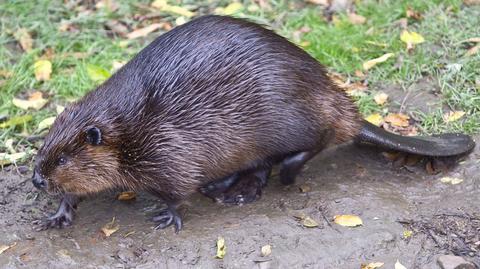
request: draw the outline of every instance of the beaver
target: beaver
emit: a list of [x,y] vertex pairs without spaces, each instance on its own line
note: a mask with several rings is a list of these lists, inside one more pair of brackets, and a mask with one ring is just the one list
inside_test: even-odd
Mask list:
[[362,120],[357,108],[350,98],[332,82],[323,66],[303,50],[274,32],[252,22],[232,17],[211,15],[198,18],[175,28],[157,38],[102,84],[68,107],[57,117],[36,156],[32,182],[38,188],[63,197],[56,213],[47,219],[37,222],[39,229],[69,226],[72,222],[74,211],[81,197],[113,189],[125,189],[147,191],[161,198],[168,205],[154,217],[158,229],[173,225],[177,233],[182,227],[182,219],[176,209],[179,202],[198,190],[214,196],[221,192],[232,193],[231,186],[240,181],[242,187],[232,192],[245,192],[255,198],[265,184],[273,165],[280,164],[280,180],[285,184],[291,184],[305,163],[329,145],[344,143],[353,139],[415,154],[442,156],[461,154],[472,149],[475,144],[469,136],[458,134],[449,134],[436,137],[403,137],[389,133]]

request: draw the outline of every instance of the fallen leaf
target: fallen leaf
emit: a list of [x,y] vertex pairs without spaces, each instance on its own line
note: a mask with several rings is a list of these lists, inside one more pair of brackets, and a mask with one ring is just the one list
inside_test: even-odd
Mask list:
[[114,60],[112,63],[113,70],[114,72],[118,70],[126,64],[126,61],[120,61]]
[[59,114],[60,114],[64,111],[65,107],[61,106],[62,105],[57,105],[56,108],[56,113]]
[[101,230],[105,235],[106,237],[110,237],[111,235],[119,230],[119,225],[117,224],[115,224],[115,217],[113,217],[112,221],[106,224],[106,225],[101,228]]
[[307,216],[307,217],[304,218],[301,223],[302,225],[308,228],[312,228],[317,227],[319,226],[317,222],[311,218]]
[[178,17],[175,21],[175,23],[177,26],[185,24],[187,22],[187,18],[182,16]]
[[414,45],[422,43],[425,41],[423,37],[419,34],[415,32],[412,31],[412,32],[405,30],[401,33],[400,39],[407,44],[407,50],[410,50],[414,48]]
[[362,264],[361,267],[361,269],[374,269],[382,267],[385,264],[381,262],[372,262],[374,263],[365,264],[367,265]]
[[328,0],[306,0],[306,1],[311,3],[314,4],[325,6],[329,6],[330,5],[330,1]]
[[404,230],[403,235],[404,238],[406,239],[412,236],[413,235],[413,231],[409,230]]
[[422,18],[422,16],[420,12],[416,11],[409,7],[407,7],[406,14],[406,16],[407,18],[411,18],[415,20],[421,20]]
[[342,226],[350,227],[354,227],[363,225],[363,223],[360,217],[353,215],[338,215],[334,216],[334,222]]
[[24,116],[20,116],[14,117],[12,118],[7,121],[0,123],[0,128],[6,128],[10,127],[24,124],[32,120],[33,119],[32,115],[22,115]]
[[406,267],[399,262],[399,260],[397,260],[394,266],[394,269],[407,269]]
[[219,259],[223,259],[226,254],[226,250],[225,239],[222,237],[218,237],[217,244],[217,252],[215,257]]
[[34,63],[34,68],[35,78],[39,81],[45,81],[50,80],[50,76],[52,72],[52,64],[50,61],[46,60],[39,60]]
[[299,186],[300,192],[305,193],[309,192],[311,191],[311,187],[309,185],[303,184]]
[[440,180],[442,183],[448,184],[455,185],[459,184],[463,182],[463,179],[459,178],[451,177],[444,177],[440,178]]
[[480,5],[480,0],[463,0],[464,4],[468,6],[476,5]]
[[194,12],[190,11],[184,7],[178,6],[169,5],[166,0],[154,0],[156,1],[152,2],[151,6],[165,12],[175,14],[189,18],[193,17],[195,14]]
[[92,80],[96,82],[102,82],[109,78],[110,77],[110,73],[105,69],[99,66],[88,64],[86,68],[87,69],[87,73],[91,80]]
[[56,118],[55,116],[51,117],[46,118],[39,123],[37,129],[40,130],[46,129],[53,125],[54,122]]
[[465,114],[465,112],[463,111],[449,111],[449,112],[444,114],[443,117],[444,121],[447,122],[451,122],[456,121],[463,117]]
[[119,200],[124,201],[131,200],[136,198],[136,193],[132,191],[126,191],[121,193],[120,193],[117,198]]
[[13,247],[18,243],[14,242],[13,244],[9,245],[0,245],[0,254],[4,253],[7,250]]
[[126,37],[129,39],[135,39],[137,38],[146,36],[152,32],[153,32],[163,27],[163,23],[154,23],[152,24],[147,26],[143,28],[138,29],[127,34]]
[[261,254],[264,258],[265,257],[270,255],[272,251],[271,249],[271,245],[270,245],[266,244],[268,245],[262,246],[261,250]]
[[380,93],[377,93],[374,97],[375,102],[379,105],[381,105],[385,104],[388,99],[388,95],[387,94],[383,92],[378,92]]
[[465,55],[467,56],[471,56],[479,52],[480,50],[480,45],[477,45],[473,47],[468,50]]
[[469,42],[474,43],[480,43],[480,37],[473,37],[475,38],[471,38],[461,41],[461,43]]
[[351,23],[356,25],[360,25],[365,23],[366,22],[366,18],[365,17],[352,12],[353,13],[348,13],[348,18]]
[[24,109],[22,110],[27,110],[30,108],[34,108],[32,109],[38,110],[42,108],[48,103],[48,99],[44,99],[42,93],[38,91],[31,93],[30,95],[28,99],[29,100],[25,100],[17,98],[13,98],[12,100],[12,104],[19,108]]
[[4,147],[8,149],[10,152],[11,153],[16,153],[16,152],[13,146],[14,140],[12,139],[7,139],[4,144]]
[[243,5],[241,3],[237,2],[232,2],[224,8],[224,15],[231,15],[240,12],[242,9],[243,11]]
[[364,79],[366,77],[364,73],[360,70],[355,70],[354,75],[355,73],[355,76],[361,79]]
[[9,71],[4,69],[0,69],[0,77],[7,78],[8,78],[12,77],[13,73]]
[[368,70],[375,66],[376,64],[381,63],[387,61],[390,57],[394,56],[394,53],[386,53],[380,57],[364,62],[363,65],[364,70]]
[[25,157],[28,154],[25,152],[20,152],[18,153],[9,154],[7,153],[0,153],[0,166],[7,165],[14,163],[19,160]]
[[384,120],[394,126],[399,127],[408,127],[409,125],[409,121],[410,117],[407,115],[400,113],[389,113],[384,119]]
[[113,0],[99,0],[95,5],[96,8],[99,9],[104,8],[108,10],[109,12],[113,12],[117,10],[119,7],[117,3]]
[[382,116],[378,113],[373,113],[365,118],[365,120],[377,126],[381,126],[383,122],[384,121]]
[[24,28],[21,28],[17,30],[14,35],[16,39],[20,44],[20,45],[25,52],[28,52],[32,50],[33,42],[33,40],[31,36],[28,31]]

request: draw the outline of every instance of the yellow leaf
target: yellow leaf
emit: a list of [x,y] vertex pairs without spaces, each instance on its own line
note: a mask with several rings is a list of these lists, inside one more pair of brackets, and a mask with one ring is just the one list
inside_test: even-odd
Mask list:
[[380,92],[378,93],[374,96],[374,98],[375,102],[380,105],[381,105],[385,104],[388,99],[388,95],[386,93]]
[[232,2],[234,3],[231,3],[224,8],[223,13],[225,15],[231,15],[240,12],[242,9],[243,11],[243,5],[241,3],[237,2]]
[[126,61],[120,61],[114,60],[112,63],[113,70],[116,71],[118,70],[126,64]]
[[136,198],[136,193],[132,191],[125,191],[127,192],[123,192],[118,195],[117,199],[122,201],[131,200]]
[[114,217],[111,222],[107,223],[106,225],[101,228],[101,231],[106,235],[104,236],[109,237],[114,233],[119,230],[119,225],[117,224],[115,224],[115,217]]
[[33,40],[28,31],[24,28],[19,28],[14,35],[17,40],[24,51],[27,52],[31,51],[33,44]]
[[400,38],[403,42],[407,44],[407,49],[411,50],[414,46],[414,45],[422,43],[425,41],[423,37],[419,34],[415,32],[410,32],[406,30],[404,30],[401,34]]
[[409,125],[409,121],[407,121],[411,118],[409,116],[401,113],[390,113],[383,119],[387,122],[394,126],[399,127],[408,127]]
[[352,215],[338,215],[334,216],[334,222],[342,226],[350,227],[354,227],[363,225],[363,223],[359,216]]
[[406,267],[399,262],[399,260],[397,260],[394,266],[394,269],[407,269]]
[[406,239],[412,236],[413,232],[414,231],[409,230],[405,230],[403,233],[403,237]]
[[0,254],[4,253],[7,250],[13,247],[18,243],[14,242],[13,244],[9,245],[0,245]]
[[449,112],[444,114],[443,117],[444,121],[447,122],[451,122],[456,121],[463,117],[465,114],[465,112],[463,111],[451,111]]
[[35,76],[38,81],[45,81],[50,80],[50,76],[52,72],[52,64],[50,61],[46,60],[39,60],[34,63],[34,70]]
[[217,249],[216,258],[221,259],[223,259],[226,254],[226,250],[225,239],[222,237],[218,237],[217,244]]
[[394,53],[386,53],[380,57],[364,62],[363,65],[364,70],[368,70],[375,66],[376,64],[381,63],[387,61],[390,57],[394,56]]
[[0,166],[6,165],[14,163],[19,160],[27,156],[26,152],[20,152],[18,153],[9,154],[7,153],[0,153]]
[[154,23],[152,24],[147,26],[143,28],[138,29],[127,34],[126,37],[129,39],[135,39],[137,38],[146,36],[152,32],[153,32],[163,27],[164,24],[162,23]]
[[302,223],[302,225],[308,228],[311,228],[318,227],[318,223],[316,221],[311,218],[307,216],[307,217],[304,218],[301,223]]
[[151,6],[160,10],[168,13],[172,13],[189,18],[193,17],[196,14],[183,7],[169,5],[166,0],[157,0],[153,2],[152,2]]
[[374,269],[382,267],[385,264],[381,262],[372,262],[374,263],[370,263],[366,265],[362,265],[361,268],[362,269]]
[[105,69],[99,66],[88,64],[86,68],[87,69],[87,73],[91,80],[92,80],[96,82],[102,82],[109,78],[110,77],[110,73]]
[[39,123],[38,126],[38,130],[41,130],[46,129],[52,126],[56,118],[55,116],[51,117],[46,118]]
[[165,0],[156,0],[152,2],[151,5],[151,6],[155,8],[160,9],[164,6],[168,5],[167,1]]
[[187,21],[187,19],[185,17],[181,16],[179,17],[175,20],[175,24],[178,26],[186,23]]
[[439,180],[443,183],[448,184],[455,185],[459,184],[463,182],[463,179],[459,178],[451,177],[443,177]]
[[6,128],[19,125],[24,124],[32,120],[33,119],[32,115],[24,115],[22,116],[14,117],[7,121],[2,123],[0,123],[0,128]]
[[62,105],[57,105],[56,108],[56,113],[59,114],[60,114],[64,111],[65,107],[61,106]]
[[270,255],[272,251],[271,249],[271,245],[270,245],[266,244],[268,245],[262,246],[261,250],[261,254],[264,258],[265,257]]
[[383,121],[383,117],[378,113],[374,113],[366,117],[365,120],[377,126],[378,126],[382,125]]
[[17,98],[13,98],[12,101],[13,105],[14,105],[24,110],[28,110],[30,108],[34,108],[32,109],[38,110],[45,106],[48,102],[48,99],[44,99],[42,95],[42,93],[37,91],[31,94],[28,100],[19,99]]

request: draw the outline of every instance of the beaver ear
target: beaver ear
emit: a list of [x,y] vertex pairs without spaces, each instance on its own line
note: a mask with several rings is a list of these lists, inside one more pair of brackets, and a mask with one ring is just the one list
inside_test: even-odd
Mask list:
[[94,145],[99,145],[102,141],[102,135],[100,129],[96,127],[90,127],[87,131],[86,135],[86,139],[89,144]]

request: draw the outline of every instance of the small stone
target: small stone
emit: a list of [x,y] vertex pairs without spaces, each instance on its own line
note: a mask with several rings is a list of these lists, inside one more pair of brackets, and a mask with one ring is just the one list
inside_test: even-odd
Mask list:
[[463,258],[459,256],[449,255],[443,255],[438,257],[437,262],[441,269],[475,269],[475,265],[467,261]]

